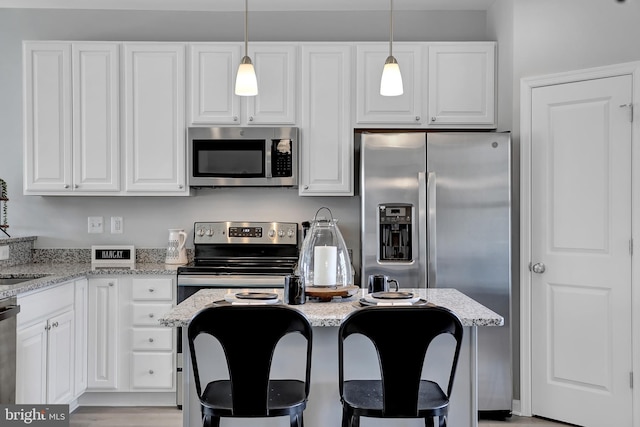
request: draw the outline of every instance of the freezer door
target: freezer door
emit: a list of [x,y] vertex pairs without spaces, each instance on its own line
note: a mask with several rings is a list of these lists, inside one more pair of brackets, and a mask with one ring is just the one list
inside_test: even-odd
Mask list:
[[447,133],[429,133],[427,148],[427,171],[435,177],[437,215],[435,220],[436,238],[435,246],[437,267],[436,286],[442,288],[455,288],[501,315],[505,318],[505,326],[498,328],[478,328],[478,339],[479,409],[489,411],[511,411],[512,399],[511,346],[511,210],[510,137],[508,133]]
[[361,279],[365,287],[369,274],[383,274],[396,279],[401,287],[417,288],[426,286],[426,242],[424,226],[425,220],[426,200],[421,194],[420,188],[425,186],[426,155],[426,132],[392,133],[365,133],[361,137],[361,241],[362,261]]

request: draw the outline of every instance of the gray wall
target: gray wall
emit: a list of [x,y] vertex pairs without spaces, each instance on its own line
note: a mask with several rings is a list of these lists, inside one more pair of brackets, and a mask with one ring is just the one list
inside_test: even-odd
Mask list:
[[[9,230],[12,236],[37,235],[36,248],[87,248],[92,244],[129,243],[141,248],[160,248],[165,246],[169,228],[181,227],[191,232],[194,221],[215,220],[274,220],[300,222],[311,219],[318,208],[325,205],[331,208],[349,247],[359,254],[359,197],[298,197],[295,189],[234,189],[202,190],[189,197],[47,197],[22,195],[22,145],[21,44],[23,40],[211,41],[242,41],[243,35],[243,13],[117,11],[18,9],[0,9],[0,130],[0,176],[7,181],[9,188]],[[388,12],[356,13],[298,12],[292,13],[256,12],[250,14],[250,41],[365,41],[388,40]],[[486,40],[486,12],[395,12],[394,39],[426,41],[457,40]],[[107,233],[102,234],[87,234],[87,216],[104,216]],[[108,234],[109,216],[124,216],[124,235]]]

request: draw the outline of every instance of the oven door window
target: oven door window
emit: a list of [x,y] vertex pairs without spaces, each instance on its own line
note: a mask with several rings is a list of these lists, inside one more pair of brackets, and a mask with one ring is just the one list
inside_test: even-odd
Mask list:
[[265,177],[265,140],[193,140],[193,175],[197,177],[228,177],[233,178],[252,177]]

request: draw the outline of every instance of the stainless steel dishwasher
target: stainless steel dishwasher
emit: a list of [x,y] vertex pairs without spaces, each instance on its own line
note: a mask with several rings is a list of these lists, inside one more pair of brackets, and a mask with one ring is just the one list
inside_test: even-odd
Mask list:
[[0,404],[15,404],[16,378],[16,331],[17,321],[16,317],[20,310],[20,306],[16,304],[16,297],[0,299]]

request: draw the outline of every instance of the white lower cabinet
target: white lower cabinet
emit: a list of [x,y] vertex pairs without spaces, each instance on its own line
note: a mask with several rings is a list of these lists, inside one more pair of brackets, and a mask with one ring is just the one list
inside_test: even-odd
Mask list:
[[175,330],[159,325],[158,319],[173,307],[175,301],[174,278],[164,276],[148,276],[134,277],[121,276],[106,278],[90,278],[89,283],[89,373],[88,392],[175,392]]
[[17,325],[16,404],[70,404],[75,397],[75,380],[76,368],[75,364],[76,344],[74,303],[75,299],[75,285],[73,281],[55,287],[18,296],[18,303],[21,307]]

